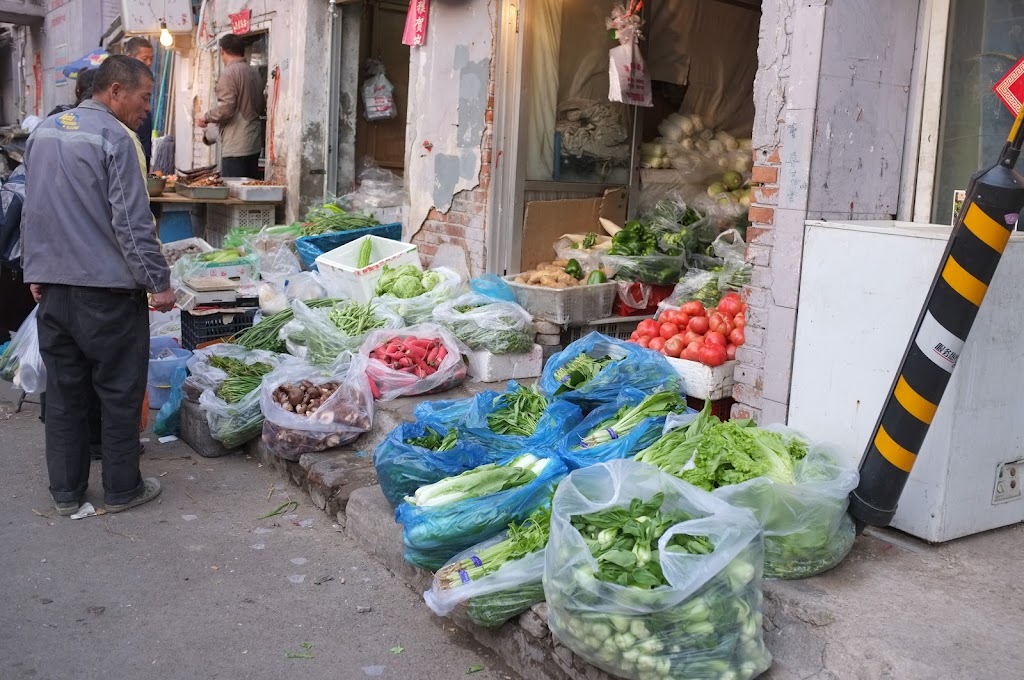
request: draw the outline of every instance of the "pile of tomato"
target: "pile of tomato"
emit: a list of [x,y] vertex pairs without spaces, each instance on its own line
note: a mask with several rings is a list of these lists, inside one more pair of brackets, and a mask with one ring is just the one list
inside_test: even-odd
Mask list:
[[745,315],[747,306],[737,293],[730,293],[721,299],[717,308],[705,309],[702,303],[695,301],[686,302],[679,310],[665,310],[656,320],[648,319],[641,322],[630,337],[630,341],[659,352],[669,357],[699,362],[713,368],[735,358],[736,349],[745,343]]

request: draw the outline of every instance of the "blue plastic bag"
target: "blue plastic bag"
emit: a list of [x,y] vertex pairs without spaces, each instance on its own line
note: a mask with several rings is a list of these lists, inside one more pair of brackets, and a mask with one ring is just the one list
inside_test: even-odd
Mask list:
[[559,442],[557,453],[571,470],[583,468],[613,460],[629,458],[651,445],[661,437],[667,417],[648,418],[624,435],[619,435],[610,441],[587,448],[581,448],[582,440],[604,421],[613,418],[621,408],[637,406],[648,394],[626,387],[614,402],[605,404],[592,411],[583,421]]
[[400,424],[375,448],[374,461],[378,479],[383,493],[392,506],[398,506],[406,496],[415,492],[418,488],[464,472],[490,462],[496,462],[493,455],[479,445],[461,438],[454,448],[447,451],[438,452],[406,443],[409,439],[422,437],[429,426],[444,438],[449,428],[420,421]]
[[517,302],[513,291],[507,283],[499,277],[493,274],[485,274],[472,280],[470,285],[473,291],[488,297],[509,302]]
[[[528,452],[537,454],[538,451],[554,451],[559,441],[584,418],[580,407],[567,401],[551,401],[541,417],[533,435],[528,437],[520,436],[500,435],[492,431],[488,424],[488,416],[497,409],[496,401],[501,395],[490,390],[476,395],[469,410],[460,426],[460,430],[466,432],[474,439],[488,449],[518,454]],[[520,386],[514,381],[509,381],[506,392],[515,391]]]
[[[632,388],[648,394],[659,389],[681,392],[682,385],[681,378],[662,354],[641,347],[637,344],[623,341],[593,332],[568,345],[563,351],[554,355],[547,361],[538,385],[542,393],[550,398],[554,397],[587,406],[615,401],[623,388]],[[613,361],[591,380],[576,389],[570,389],[559,392],[563,385],[555,376],[556,372],[581,354],[587,354],[596,359],[610,357]]]
[[[462,422],[468,414],[474,402],[473,398],[456,400],[432,400],[422,402],[415,407],[413,415],[416,421],[423,424],[446,429]],[[494,391],[488,391],[480,394],[498,395]]]
[[538,477],[524,486],[440,507],[419,507],[403,502],[396,511],[396,521],[402,524],[405,560],[411,564],[432,571],[440,569],[451,557],[507,529],[510,523],[523,521],[537,508],[548,502],[555,488],[568,472],[564,462],[553,456]]
[[182,387],[189,374],[186,367],[181,366],[176,368],[171,378],[171,388],[169,396],[159,410],[154,427],[154,433],[158,436],[178,436],[180,432],[180,407],[183,396]]

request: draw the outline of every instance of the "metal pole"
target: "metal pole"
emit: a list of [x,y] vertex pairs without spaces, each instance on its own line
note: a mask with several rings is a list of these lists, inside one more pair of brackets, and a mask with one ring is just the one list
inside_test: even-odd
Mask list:
[[1012,128],[997,164],[974,175],[971,180],[965,201],[957,217],[945,252],[891,389],[860,465],[860,484],[850,497],[850,511],[860,531],[866,525],[887,526],[895,513],[899,499],[986,293],[1024,202],[1024,177],[1014,170],[1024,141],[1024,111],[1023,107]]

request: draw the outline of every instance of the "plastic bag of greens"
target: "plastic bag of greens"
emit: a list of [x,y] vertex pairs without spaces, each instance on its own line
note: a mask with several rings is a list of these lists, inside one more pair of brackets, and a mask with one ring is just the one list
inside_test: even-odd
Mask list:
[[[409,326],[430,320],[435,307],[454,298],[460,294],[466,285],[463,279],[455,270],[444,267],[439,267],[424,272],[417,272],[410,277],[400,277],[393,279],[394,284],[387,281],[385,273],[378,282],[378,300],[401,316]],[[412,278],[419,278],[418,286],[412,285]],[[408,271],[415,271],[415,266]]]
[[762,640],[761,577],[763,546],[759,525],[749,511],[736,508],[647,464],[621,459],[575,471],[559,485],[553,500],[551,530],[543,577],[551,631],[558,640],[587,661],[616,676],[637,680],[673,678],[750,680],[769,668],[772,659]]
[[482,627],[495,628],[544,600],[543,583],[544,552],[550,531],[550,504],[536,510],[525,522],[513,524],[508,530],[457,555],[435,574],[431,589],[424,593],[425,602],[437,615],[446,616],[462,605],[469,620]]
[[331,307],[312,309],[300,300],[292,300],[295,325],[301,328],[302,343],[309,349],[306,358],[311,364],[325,366],[335,363],[344,351],[356,352],[371,331],[379,329],[397,329],[405,325],[401,317],[385,305],[375,302],[364,304],[352,301],[341,301]]
[[[850,552],[856,536],[854,524],[847,512],[849,495],[859,482],[858,469],[843,462],[844,458],[831,446],[819,443],[810,445],[807,455],[795,465],[794,484],[784,484],[765,477],[759,477],[739,484],[720,487],[713,494],[734,506],[751,510],[765,530],[765,578],[796,579],[809,577],[836,567]],[[801,436],[794,431],[770,425],[767,430],[779,432],[785,437]]]
[[536,333],[532,317],[526,310],[517,304],[498,300],[472,292],[442,304],[433,310],[433,320],[450,330],[472,350],[485,350],[494,354],[517,354],[529,352],[533,346]]
[[636,345],[593,332],[572,343],[549,359],[538,382],[541,392],[550,398],[554,397],[584,405],[592,405],[614,401],[623,388],[629,387],[647,393],[660,389],[679,391],[682,386],[680,377],[661,353],[646,350]]
[[182,387],[187,378],[187,367],[179,366],[174,372],[171,378],[171,390],[168,398],[159,410],[154,427],[154,433],[158,436],[177,436],[180,431],[180,407],[183,396]]
[[416,566],[434,571],[440,568],[454,555],[506,529],[510,523],[524,520],[535,510],[548,501],[553,490],[566,473],[566,466],[557,458],[544,458],[521,452],[499,463],[484,465],[420,488],[396,509],[396,520],[403,525],[403,538],[406,561]]
[[366,373],[375,397],[384,400],[391,400],[401,397],[443,392],[460,385],[466,377],[466,365],[462,358],[463,353],[468,352],[467,348],[447,330],[434,324],[423,324],[396,330],[381,330],[372,332],[367,336],[359,350],[359,354],[367,359]]
[[648,394],[626,387],[614,402],[603,405],[594,410],[575,428],[566,435],[558,445],[558,454],[570,469],[576,469],[607,461],[631,457],[660,439],[667,415],[687,411],[685,398],[676,393],[662,391]]
[[260,390],[260,407],[265,419],[262,428],[262,439],[270,450],[283,459],[297,461],[303,454],[324,451],[350,442],[371,429],[374,415],[374,401],[366,377],[366,358],[344,353],[335,365],[327,368],[313,367],[298,359],[288,360],[263,380]]
[[659,253],[641,256],[605,255],[601,256],[601,267],[610,277],[623,281],[643,283],[653,285],[668,286],[675,285],[688,269],[686,253],[675,255],[667,255]]
[[715,307],[725,294],[732,291],[739,291],[750,282],[752,266],[745,262],[745,245],[737,230],[730,230],[720,235],[711,247],[712,257],[695,256],[695,261],[699,262],[700,266],[689,270],[678,283],[670,296],[659,304],[659,313],[666,309],[677,309],[683,304],[695,299],[707,307]]
[[[453,400],[432,400],[422,402],[414,408],[413,416],[416,422],[446,429],[459,425],[467,416],[473,405],[473,398]],[[498,396],[494,391],[488,391],[493,396]]]
[[0,359],[0,379],[11,382],[18,388],[29,394],[39,394],[45,392],[47,376],[46,369],[41,357],[39,346],[37,321],[38,305],[29,314],[14,335]]
[[399,505],[406,496],[412,494],[418,488],[491,462],[495,462],[494,457],[488,450],[460,435],[456,427],[419,421],[399,424],[376,448],[374,454],[374,464],[382,491],[393,507]]
[[466,432],[474,439],[490,449],[513,453],[525,451],[553,450],[564,435],[578,425],[583,419],[581,408],[567,401],[550,400],[542,395],[535,387],[523,387],[514,381],[510,381],[505,392],[499,394],[489,391],[476,395],[460,428]]
[[197,350],[187,364],[191,375],[182,388],[186,396],[201,389],[198,401],[205,414],[212,437],[229,449],[237,448],[259,435],[262,429],[263,417],[260,406],[260,384],[263,378],[281,363],[281,355],[263,351],[249,351],[237,345],[222,344]]

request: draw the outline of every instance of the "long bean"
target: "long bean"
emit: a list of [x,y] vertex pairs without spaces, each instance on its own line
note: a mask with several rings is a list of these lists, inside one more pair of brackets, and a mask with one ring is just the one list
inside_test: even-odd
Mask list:
[[217,390],[217,395],[226,402],[230,404],[234,404],[239,402],[254,391],[260,388],[262,377],[252,376],[231,376],[224,380]]
[[[267,317],[234,338],[235,343],[249,350],[259,349],[283,354],[286,350],[285,342],[279,338],[280,330],[295,317],[293,311],[290,307],[280,312]],[[330,307],[342,301],[338,299],[314,299],[304,303],[310,308],[317,308]]]

